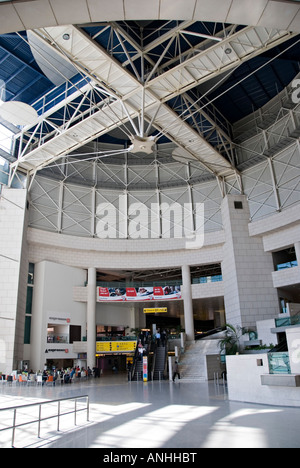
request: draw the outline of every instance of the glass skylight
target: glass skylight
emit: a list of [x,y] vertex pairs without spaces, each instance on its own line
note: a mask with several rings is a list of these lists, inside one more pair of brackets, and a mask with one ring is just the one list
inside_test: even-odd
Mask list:
[[12,132],[4,126],[1,123],[0,125],[0,149],[4,150],[5,152],[10,153],[11,151],[12,146],[12,142],[13,132]]

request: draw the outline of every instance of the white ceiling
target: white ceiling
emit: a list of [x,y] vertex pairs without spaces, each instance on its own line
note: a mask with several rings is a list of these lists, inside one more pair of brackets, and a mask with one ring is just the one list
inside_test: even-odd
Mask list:
[[284,0],[158,0],[111,0],[107,1],[91,0],[31,0],[33,1],[0,3],[0,34],[11,32],[59,25],[122,20],[188,19],[196,21],[211,21],[277,28],[300,33],[300,3]]
[[[53,48],[95,81],[102,88],[109,93],[114,102],[104,102],[101,107],[97,106],[90,115],[75,125],[60,128],[55,136],[51,138],[43,136],[38,144],[31,148],[37,129],[31,136],[31,140],[13,167],[29,170],[31,175],[60,158],[124,123],[129,119],[132,123],[137,116],[142,115],[141,120],[149,122],[162,134],[164,134],[188,155],[191,160],[200,162],[205,169],[217,177],[233,176],[238,175],[232,160],[230,162],[187,123],[184,114],[181,119],[165,102],[222,73],[230,71],[231,69],[269,49],[290,39],[294,35],[282,30],[276,30],[250,26],[232,34],[221,38],[221,42],[206,40],[203,50],[154,78],[150,75],[143,84],[139,76],[135,76],[129,72],[77,26],[70,25],[36,30],[33,34],[38,36],[45,47]],[[225,48],[230,46],[230,55],[226,54]],[[146,136],[144,130],[140,129],[142,137]],[[66,32],[70,40],[63,39]]]

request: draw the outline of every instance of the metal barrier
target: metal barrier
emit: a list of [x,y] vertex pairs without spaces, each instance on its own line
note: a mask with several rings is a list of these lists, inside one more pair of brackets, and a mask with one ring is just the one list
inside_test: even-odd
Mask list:
[[[78,425],[77,424],[77,415],[79,412],[86,411],[87,413],[87,422],[89,422],[89,395],[83,395],[81,396],[73,397],[57,399],[39,403],[34,403],[26,405],[22,405],[14,407],[2,408],[0,410],[0,419],[1,415],[4,411],[13,411],[13,424],[4,428],[0,429],[0,433],[5,431],[12,430],[12,434],[11,447],[15,449],[15,439],[16,429],[33,424],[38,423],[37,436],[40,439],[41,429],[41,422],[51,420],[49,419],[57,418],[57,432],[61,431],[60,430],[60,418],[70,414],[74,414],[74,426]],[[22,423],[17,424],[17,411],[21,409],[28,408],[32,407],[39,407],[39,414],[38,418]],[[42,417],[42,408],[43,406],[52,404],[57,402],[57,414],[49,416]],[[66,401],[74,401],[74,409],[69,411],[61,412],[61,402]],[[78,409],[77,404],[78,400],[83,400],[81,399],[86,399],[86,407]]]
[[218,386],[223,385],[225,387],[227,387],[227,380],[224,372],[223,371],[221,375],[222,383],[220,383],[220,379],[219,374],[218,372],[214,372],[214,384]]

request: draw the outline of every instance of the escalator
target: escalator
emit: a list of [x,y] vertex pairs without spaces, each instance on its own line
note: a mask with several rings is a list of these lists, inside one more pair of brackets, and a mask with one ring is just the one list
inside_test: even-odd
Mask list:
[[212,336],[222,332],[226,330],[228,328],[225,326],[223,327],[218,327],[214,329],[209,330],[200,334],[195,334],[195,340],[200,340],[210,336]]
[[[137,345],[133,361],[133,365],[131,370],[129,374],[129,380],[132,381],[142,381],[143,379],[143,359],[139,352],[138,346]],[[148,363],[151,352],[151,345],[152,347],[150,336],[144,345],[144,347],[145,351],[144,351],[143,355],[148,357]],[[149,364],[148,367],[149,369]]]
[[155,346],[154,359],[153,366],[152,370],[153,380],[163,380],[164,376],[165,367],[167,354],[167,347],[165,346],[158,346],[160,347]]
[[[156,343],[152,343],[150,339],[148,343],[145,344],[145,349],[144,356],[148,356],[148,380],[163,380],[167,355],[167,347],[163,346],[157,347]],[[134,381],[143,381],[143,359],[141,359],[140,354],[137,347],[135,354],[132,368],[129,375],[129,380]]]
[[283,340],[277,345],[268,352],[269,354],[273,353],[288,352],[288,346],[286,338]]

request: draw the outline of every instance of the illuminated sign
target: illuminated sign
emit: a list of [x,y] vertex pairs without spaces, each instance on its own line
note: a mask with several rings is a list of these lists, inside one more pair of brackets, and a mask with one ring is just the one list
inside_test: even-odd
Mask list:
[[96,342],[96,353],[107,353],[130,352],[134,352],[137,344],[136,341],[98,341],[100,342]]
[[150,314],[163,313],[167,313],[168,311],[167,307],[163,307],[165,308],[144,308],[144,314]]

